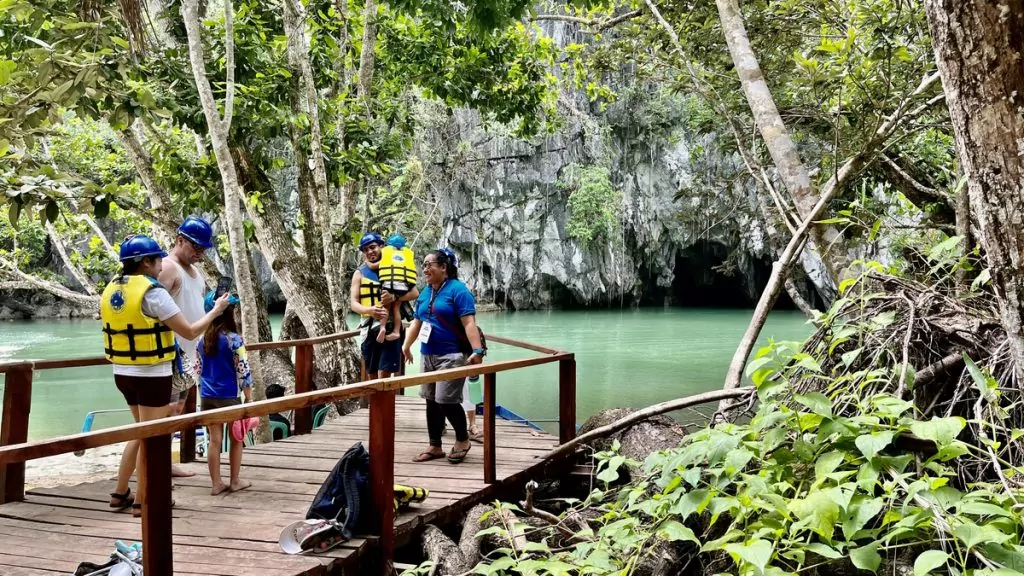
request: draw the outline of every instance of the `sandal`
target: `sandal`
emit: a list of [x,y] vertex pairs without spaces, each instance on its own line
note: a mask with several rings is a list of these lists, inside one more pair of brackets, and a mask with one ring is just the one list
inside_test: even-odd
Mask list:
[[437,459],[443,458],[446,456],[443,452],[439,453],[424,451],[414,458],[413,457],[413,462],[425,462]]
[[482,431],[478,430],[474,427],[469,429],[469,440],[478,443],[483,443],[484,439],[484,435]]
[[115,493],[110,493],[111,498],[115,500],[113,503],[109,503],[109,507],[117,510],[114,511],[120,511],[134,504],[134,498],[131,494],[131,490],[129,487],[124,494]]
[[450,452],[447,457],[448,461],[453,464],[457,464],[462,462],[470,450],[471,446],[461,450],[454,449]]

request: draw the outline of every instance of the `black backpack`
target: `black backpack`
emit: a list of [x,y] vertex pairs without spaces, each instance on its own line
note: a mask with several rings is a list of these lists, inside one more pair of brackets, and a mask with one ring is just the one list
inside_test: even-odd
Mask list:
[[344,537],[350,540],[355,533],[364,532],[365,520],[361,513],[363,506],[369,502],[369,455],[361,442],[357,442],[341,457],[316,494],[305,518],[337,521]]

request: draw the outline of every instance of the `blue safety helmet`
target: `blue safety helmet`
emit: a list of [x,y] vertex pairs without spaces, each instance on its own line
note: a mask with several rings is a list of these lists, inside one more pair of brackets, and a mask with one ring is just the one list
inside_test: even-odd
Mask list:
[[439,248],[438,250],[446,255],[448,262],[452,267],[457,268],[458,266],[458,258],[456,254],[449,248],[445,247],[443,248]]
[[389,236],[387,240],[387,245],[393,247],[397,249],[403,249],[406,245],[406,240],[404,236],[400,233],[396,233]]
[[183,222],[178,229],[178,234],[193,242],[197,246],[208,249],[213,247],[212,237],[213,233],[212,228],[209,223],[202,219],[194,216],[189,216]]
[[368,246],[372,243],[377,243],[382,245],[385,243],[383,238],[379,234],[370,232],[362,236],[359,243],[359,250],[362,251]]
[[[215,292],[211,290],[206,293],[204,300],[204,308],[207,313],[213,310],[216,301]],[[229,297],[229,306],[232,305],[238,304],[240,301],[237,295],[232,293]]]
[[145,235],[139,234],[126,237],[121,243],[119,249],[119,260],[123,262],[127,260],[138,259],[149,256],[166,257],[167,253],[161,248],[155,240]]

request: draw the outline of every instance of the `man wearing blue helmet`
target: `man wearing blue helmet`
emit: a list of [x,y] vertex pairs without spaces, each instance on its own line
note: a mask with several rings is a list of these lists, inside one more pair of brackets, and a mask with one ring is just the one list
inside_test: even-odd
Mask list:
[[[390,292],[382,289],[379,274],[368,264],[380,262],[385,241],[378,233],[366,233],[360,240],[359,247],[364,256],[364,263],[354,272],[350,288],[350,308],[363,317],[360,327],[361,352],[368,379],[386,378],[398,372],[401,366],[401,339],[377,342],[378,331],[388,330],[389,308],[395,301],[411,301],[418,297],[419,291],[414,287],[406,294],[398,298]],[[401,322],[400,318],[393,318],[391,322]]]
[[[205,315],[204,304],[204,296],[206,289],[206,280],[197,264],[202,261],[206,250],[213,247],[213,234],[211,225],[204,219],[190,215],[180,225],[175,244],[166,260],[170,265],[164,266],[158,279],[166,288],[188,322],[194,322]],[[170,400],[173,416],[183,413],[186,398],[196,383],[193,374],[192,366],[196,357],[196,341],[178,337],[184,356],[182,360],[183,372],[174,374]],[[172,466],[172,476],[191,476],[195,474],[177,466]]]

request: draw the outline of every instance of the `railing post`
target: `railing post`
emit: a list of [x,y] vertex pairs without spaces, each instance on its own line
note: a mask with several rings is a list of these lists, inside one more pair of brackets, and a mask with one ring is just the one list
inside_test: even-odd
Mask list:
[[[0,446],[24,443],[28,438],[28,427],[31,404],[33,372],[31,368],[25,367],[8,371],[6,375],[3,399],[2,418],[0,425]],[[19,462],[0,467],[0,504],[24,500],[25,462]]]
[[576,432],[576,365],[574,355],[559,362],[559,443],[565,443],[575,438]]
[[484,456],[484,482],[491,485],[497,481],[496,476],[496,373],[484,374],[483,395],[484,408],[483,419],[484,440],[483,444]]
[[141,470],[145,477],[143,482],[144,496],[142,523],[143,557],[143,572],[148,576],[174,576],[173,564],[170,454],[171,438],[168,434],[143,439],[141,449]]
[[[195,426],[189,426],[181,432],[179,450],[179,458],[181,463],[190,463],[195,461],[196,455],[196,430]],[[191,386],[188,391],[184,406],[183,413],[190,415],[196,413],[198,389],[198,386]]]
[[370,476],[372,499],[375,508],[370,514],[375,524],[374,528],[379,534],[379,549],[382,573],[391,573],[388,569],[393,559],[394,545],[394,447],[395,425],[395,401],[396,395],[394,391],[377,391],[370,396],[369,436]]
[[[312,383],[314,354],[312,345],[297,345],[295,357],[295,393],[299,394],[313,390]],[[312,430],[313,418],[311,406],[295,409],[294,416],[294,434],[309,434]]]

